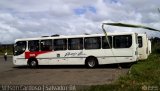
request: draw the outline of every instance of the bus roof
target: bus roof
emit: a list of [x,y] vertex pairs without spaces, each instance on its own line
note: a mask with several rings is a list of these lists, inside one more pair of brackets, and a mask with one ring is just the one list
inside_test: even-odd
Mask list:
[[[88,37],[92,37],[105,36],[104,34],[90,34],[88,35],[63,35],[52,37],[51,36],[47,37],[42,37],[28,38],[16,39],[15,42],[17,41],[21,41],[34,40],[38,40],[51,39],[58,39],[71,38],[75,38]],[[135,34],[135,32],[120,32],[122,33],[118,32],[119,33],[115,32],[117,33],[107,33],[108,36],[117,35],[124,35],[131,34]]]

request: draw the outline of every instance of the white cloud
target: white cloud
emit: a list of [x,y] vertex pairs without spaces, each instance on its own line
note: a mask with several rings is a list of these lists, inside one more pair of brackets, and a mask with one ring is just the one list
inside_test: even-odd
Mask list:
[[[36,37],[46,35],[60,34],[65,35],[79,34],[88,33],[92,34],[93,33],[102,33],[101,26],[102,22],[120,22],[136,24],[142,24],[150,26],[158,29],[160,25],[160,14],[157,9],[160,8],[160,1],[156,0],[113,0],[115,1],[109,0],[94,0],[90,1],[82,0],[26,0],[13,0],[15,1],[7,0],[2,0],[0,3],[0,42],[3,43],[13,43],[13,41],[17,38],[32,37]],[[113,32],[117,32],[117,31],[121,32],[126,31],[124,32],[130,31],[141,32],[146,32],[150,36],[160,36],[160,33],[148,31],[148,32],[142,29],[121,28],[117,27],[109,27],[107,31]],[[79,14],[75,12],[76,9],[80,9],[83,8],[86,10],[81,14]],[[93,11],[89,10],[93,8]]]

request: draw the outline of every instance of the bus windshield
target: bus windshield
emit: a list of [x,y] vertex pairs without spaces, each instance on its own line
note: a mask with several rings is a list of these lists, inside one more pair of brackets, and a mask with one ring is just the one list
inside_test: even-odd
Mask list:
[[15,43],[14,48],[14,55],[19,55],[25,52],[26,48],[26,41],[19,41]]

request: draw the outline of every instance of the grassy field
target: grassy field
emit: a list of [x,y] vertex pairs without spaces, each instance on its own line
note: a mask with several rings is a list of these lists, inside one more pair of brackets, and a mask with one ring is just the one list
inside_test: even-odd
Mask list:
[[157,45],[153,45],[153,51],[148,58],[149,59],[139,61],[135,64],[131,66],[130,71],[126,75],[119,77],[119,79],[113,83],[111,84],[91,86],[87,91],[143,91],[156,91],[160,90],[160,44],[155,44]]

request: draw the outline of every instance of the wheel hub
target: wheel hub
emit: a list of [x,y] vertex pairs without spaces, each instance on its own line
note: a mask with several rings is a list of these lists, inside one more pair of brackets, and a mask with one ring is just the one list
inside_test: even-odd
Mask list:
[[90,60],[88,63],[89,67],[94,67],[95,65],[95,61],[94,60]]

